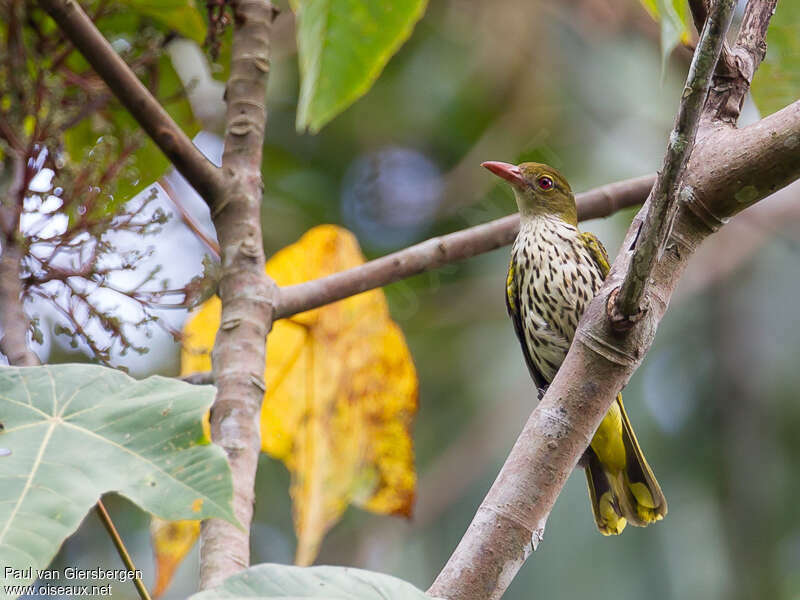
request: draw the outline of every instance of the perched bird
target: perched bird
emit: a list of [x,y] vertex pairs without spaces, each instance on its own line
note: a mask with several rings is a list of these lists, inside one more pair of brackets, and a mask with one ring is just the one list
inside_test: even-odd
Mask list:
[[[506,304],[531,375],[539,391],[543,392],[555,376],[568,351],[580,318],[609,271],[608,255],[600,242],[592,233],[578,231],[576,202],[566,179],[554,168],[540,163],[523,163],[517,166],[492,160],[481,165],[512,184],[520,214],[520,230],[512,249],[506,288]],[[612,535],[621,533],[627,522],[641,527],[663,518],[667,511],[666,500],[639,446],[619,394],[601,423],[581,461],[585,469],[594,518],[601,534]]]

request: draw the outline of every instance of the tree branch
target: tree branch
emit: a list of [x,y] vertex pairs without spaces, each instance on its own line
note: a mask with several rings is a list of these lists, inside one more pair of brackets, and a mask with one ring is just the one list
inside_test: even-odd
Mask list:
[[[723,44],[715,70],[712,86],[712,90],[715,83],[719,78],[723,79],[731,77],[736,72],[734,56],[730,47],[726,40],[723,40]],[[698,36],[701,34],[708,15],[708,2],[711,0],[689,0],[689,7]],[[709,105],[707,100],[706,106]]]
[[182,221],[187,227],[206,247],[213,255],[215,259],[220,259],[220,250],[217,241],[208,235],[192,215],[185,207],[183,203],[166,177],[162,177],[158,180],[158,184],[179,212]]
[[266,337],[271,327],[278,288],[265,274],[265,257],[263,252],[260,209],[263,192],[261,171],[262,151],[266,122],[266,86],[269,67],[271,30],[276,11],[268,0],[239,0],[233,2],[234,26],[230,76],[226,88],[227,107],[225,145],[222,166],[227,189],[212,214],[222,254],[219,291],[222,313],[212,358],[217,394],[210,418],[212,439],[225,450],[232,470],[234,490],[234,511],[243,529],[217,519],[204,521],[201,532],[201,590],[213,587],[249,564],[249,534],[253,511],[255,475],[260,447],[259,415],[265,389],[264,378]]
[[214,381],[213,372],[210,371],[194,373],[180,377],[182,381],[195,385],[213,385]]
[[42,7],[46,10],[111,90],[176,168],[206,201],[212,209],[220,196],[224,187],[222,174],[195,146],[106,40],[82,9],[76,0],[39,0]]
[[[431,239],[347,270],[314,280],[280,288],[280,302],[276,310],[275,319],[284,318],[314,308],[430,270],[493,250],[511,243],[517,234],[519,226],[519,216],[515,214],[490,222]],[[577,195],[579,219],[584,220],[609,216],[624,208],[640,204],[644,201],[655,180],[654,174],[608,184]]]
[[647,284],[655,263],[660,257],[675,214],[677,190],[686,164],[692,151],[704,104],[708,95],[712,77],[733,15],[736,0],[716,0],[707,19],[694,54],[665,157],[663,166],[648,201],[650,207],[639,234],[634,239],[635,250],[628,270],[614,301],[613,312],[613,321],[619,329],[624,329],[643,314]]
[[724,51],[716,70],[704,112],[703,119],[734,125],[738,119],[743,101],[750,88],[750,84],[755,73],[766,53],[766,35],[768,26],[777,4],[777,0],[750,0],[746,6],[743,18],[733,50]]
[[20,237],[19,226],[22,204],[29,181],[26,172],[26,160],[13,150],[6,162],[11,164],[11,174],[6,173],[7,168],[0,171],[0,207],[0,227],[2,235],[2,245],[0,257],[0,313],[0,324],[3,336],[0,340],[0,350],[6,357],[10,365],[25,366],[34,366],[39,364],[38,357],[29,349],[27,339],[30,322],[22,304],[21,262],[23,254],[18,242]]

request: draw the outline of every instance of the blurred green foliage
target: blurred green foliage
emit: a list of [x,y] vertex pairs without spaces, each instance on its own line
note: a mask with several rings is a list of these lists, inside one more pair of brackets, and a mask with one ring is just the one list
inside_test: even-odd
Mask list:
[[120,0],[121,4],[129,9],[132,13],[149,16],[170,30],[198,43],[203,43],[206,35],[206,25],[204,15],[198,8],[196,0]]
[[800,2],[783,2],[778,4],[776,11],[771,20],[767,38],[767,54],[753,80],[752,91],[755,102],[764,115],[771,114],[796,100],[800,94],[800,36],[797,28],[800,23]]
[[[145,135],[126,109],[116,102],[111,102],[109,107],[81,120],[64,132],[63,141],[66,155],[76,167],[94,163],[97,172],[104,174],[111,173],[103,182],[103,192],[108,197],[103,209],[113,212],[139,192],[149,186],[167,171],[170,163],[150,138]],[[154,66],[155,73],[154,80],[162,105],[176,122],[191,137],[199,131],[199,125],[195,119],[181,83],[168,56],[162,54],[155,59]],[[132,24],[139,20],[133,19]]]
[[661,31],[661,39],[662,65],[664,64],[678,44],[687,42],[690,34],[688,16],[688,5],[687,0],[640,0],[642,4],[653,17],[660,23]]

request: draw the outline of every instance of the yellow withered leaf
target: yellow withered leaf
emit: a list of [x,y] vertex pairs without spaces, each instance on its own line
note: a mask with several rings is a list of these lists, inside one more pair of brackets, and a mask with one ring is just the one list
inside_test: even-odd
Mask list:
[[152,517],[150,527],[151,536],[156,566],[156,579],[152,594],[156,599],[167,589],[178,566],[197,540],[200,530],[200,521],[192,520],[176,521],[172,522]]
[[[383,291],[373,290],[275,323],[267,344],[266,392],[261,415],[262,450],[283,461],[291,473],[291,493],[298,544],[296,562],[309,565],[316,556],[324,534],[336,523],[350,503],[378,513],[410,515],[416,486],[410,429],[417,406],[418,385],[416,372],[402,332],[391,319]],[[359,265],[365,260],[353,235],[343,228],[326,225],[309,230],[299,241],[281,250],[267,263],[266,272],[281,286],[299,283]],[[209,354],[219,322],[220,301],[216,297],[205,303],[187,324],[182,373],[210,370]]]

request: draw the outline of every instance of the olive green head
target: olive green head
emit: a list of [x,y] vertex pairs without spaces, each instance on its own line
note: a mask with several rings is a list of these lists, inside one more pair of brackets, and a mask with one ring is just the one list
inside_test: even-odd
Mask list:
[[577,225],[577,212],[575,200],[568,182],[558,170],[542,163],[526,162],[516,166],[508,163],[489,161],[481,164],[488,170],[511,183],[522,218],[537,216],[555,216],[572,225]]

